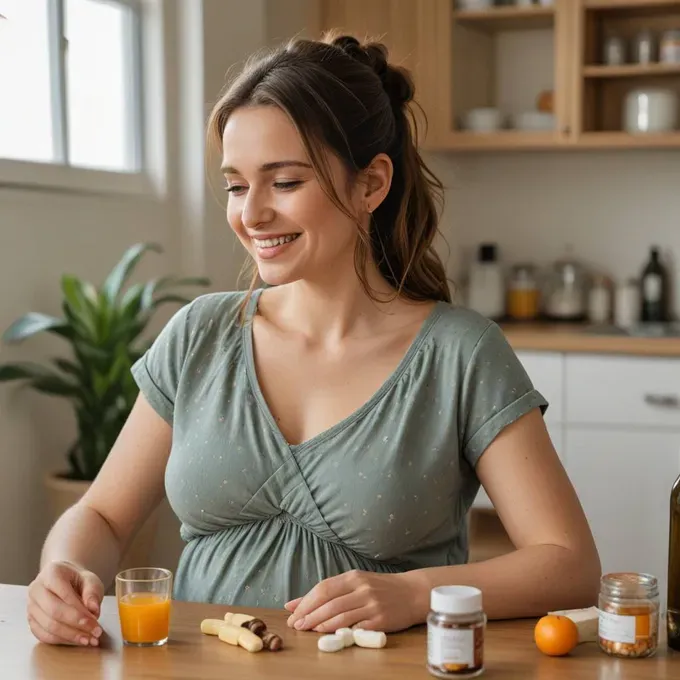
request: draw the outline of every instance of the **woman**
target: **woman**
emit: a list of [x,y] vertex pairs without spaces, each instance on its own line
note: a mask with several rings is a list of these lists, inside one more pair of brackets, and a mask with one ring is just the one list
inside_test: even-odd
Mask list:
[[[30,587],[29,618],[34,635],[46,642],[96,645],[101,630],[97,622],[104,586],[112,581],[120,557],[140,525],[167,492],[187,542],[176,575],[175,598],[246,606],[287,607],[295,629],[325,631],[353,625],[393,632],[425,621],[431,588],[439,584],[472,584],[484,590],[486,612],[493,618],[538,615],[550,609],[586,606],[594,602],[601,568],[591,534],[574,492],[549,439],[541,414],[548,405],[531,383],[497,326],[476,314],[452,305],[443,266],[431,246],[437,231],[435,200],[442,188],[418,155],[407,117],[414,90],[407,71],[389,65],[383,46],[340,37],[322,42],[297,41],[249,63],[216,106],[208,127],[223,154],[228,222],[252,258],[265,289],[202,296],[179,311],[133,370],[141,395],[100,474],[83,499],[55,524],[44,545],[41,572]],[[466,516],[481,483],[494,503],[517,551],[479,564],[467,564]]]

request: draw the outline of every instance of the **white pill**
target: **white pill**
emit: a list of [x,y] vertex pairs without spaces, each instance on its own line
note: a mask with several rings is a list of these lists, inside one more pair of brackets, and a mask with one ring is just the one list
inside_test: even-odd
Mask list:
[[353,631],[349,628],[341,628],[336,631],[335,635],[341,638],[345,647],[351,647],[354,643]]
[[354,629],[353,636],[354,641],[357,646],[365,648],[381,648],[386,646],[386,636],[384,632],[359,629]]
[[336,635],[324,635],[318,639],[318,649],[323,652],[337,652],[344,649],[344,643],[342,638]]

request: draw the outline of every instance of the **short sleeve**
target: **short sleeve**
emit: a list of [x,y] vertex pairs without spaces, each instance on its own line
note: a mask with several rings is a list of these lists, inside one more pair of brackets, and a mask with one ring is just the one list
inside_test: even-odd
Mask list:
[[535,408],[539,408],[544,415],[549,403],[534,387],[526,371],[497,324],[491,323],[482,334],[475,347],[465,370],[461,398],[461,426],[463,454],[469,463],[474,467],[486,449],[504,428]]
[[175,400],[182,370],[188,347],[188,320],[191,304],[186,304],[173,315],[145,354],[132,365],[131,372],[142,393],[157,413],[172,425],[173,421]]

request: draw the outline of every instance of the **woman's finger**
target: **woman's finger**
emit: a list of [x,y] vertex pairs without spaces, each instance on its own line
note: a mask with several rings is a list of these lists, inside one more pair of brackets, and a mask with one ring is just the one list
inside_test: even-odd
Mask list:
[[74,645],[45,630],[36,620],[33,616],[29,614],[28,619],[29,628],[35,637],[40,641],[47,644],[58,645]]
[[96,620],[91,615],[85,616],[79,611],[56,596],[52,591],[42,588],[36,590],[33,594],[33,601],[37,609],[41,610],[46,615],[48,620],[53,620],[57,623],[62,624],[75,631],[79,636],[84,635],[98,638],[101,634],[101,628]]
[[321,624],[343,614],[360,608],[365,605],[365,596],[360,592],[354,591],[350,593],[334,599],[321,605],[303,617],[297,620],[294,625],[295,629],[300,630],[309,630],[314,629]]
[[294,626],[298,621],[321,606],[334,599],[347,594],[353,591],[355,584],[352,571],[323,580],[319,583],[302,598],[294,613],[289,619],[289,625]]
[[312,628],[315,632],[322,633],[333,633],[341,628],[359,628],[364,626],[359,624],[365,622],[369,613],[365,607],[361,607],[350,611],[346,611],[323,622]]
[[295,612],[296,609],[298,605],[299,605],[303,598],[299,597],[297,598],[286,603],[285,603],[284,607],[287,611],[291,612]]
[[64,602],[72,607],[81,614],[83,618],[88,618],[96,621],[95,617],[87,608],[76,592],[71,581],[72,573],[66,573],[60,565],[54,569],[46,572],[43,580],[44,586]]
[[55,620],[50,618],[47,614],[35,606],[31,609],[29,619],[32,623],[32,629],[38,638],[42,641],[52,644],[90,646],[90,637]]

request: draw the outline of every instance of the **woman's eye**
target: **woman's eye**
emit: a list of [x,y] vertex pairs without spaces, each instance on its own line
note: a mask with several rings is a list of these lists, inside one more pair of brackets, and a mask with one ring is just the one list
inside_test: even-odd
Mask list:
[[246,189],[247,188],[241,185],[229,185],[231,186],[226,186],[225,189],[228,193],[237,195],[243,193]]
[[277,189],[284,190],[290,190],[302,184],[302,181],[298,180],[293,180],[289,181],[283,181],[275,182],[274,185]]

